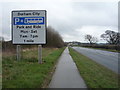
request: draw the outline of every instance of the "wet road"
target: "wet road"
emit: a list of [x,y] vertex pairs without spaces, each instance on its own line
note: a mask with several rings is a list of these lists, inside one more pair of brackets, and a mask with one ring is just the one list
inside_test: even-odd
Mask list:
[[[74,47],[72,48],[84,55],[95,61],[100,64],[101,64],[115,72],[118,73],[118,53],[106,51],[94,49],[85,48],[81,47]],[[120,66],[119,69],[120,71]],[[119,73],[120,75],[120,72]]]
[[84,81],[80,75],[75,63],[74,62],[69,54],[69,51],[67,47],[62,54],[57,65],[55,72],[49,85],[49,88],[86,88],[86,83],[85,85]]

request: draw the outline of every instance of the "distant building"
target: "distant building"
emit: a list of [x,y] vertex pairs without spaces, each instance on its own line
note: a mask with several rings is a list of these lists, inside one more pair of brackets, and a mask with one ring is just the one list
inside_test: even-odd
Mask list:
[[73,42],[69,42],[68,45],[71,46],[76,46],[80,45],[80,42],[74,41]]

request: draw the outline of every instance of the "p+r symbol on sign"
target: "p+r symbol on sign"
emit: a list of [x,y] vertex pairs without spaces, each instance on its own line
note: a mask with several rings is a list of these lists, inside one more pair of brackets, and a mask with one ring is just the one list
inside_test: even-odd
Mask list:
[[14,25],[37,25],[44,24],[44,17],[14,17]]

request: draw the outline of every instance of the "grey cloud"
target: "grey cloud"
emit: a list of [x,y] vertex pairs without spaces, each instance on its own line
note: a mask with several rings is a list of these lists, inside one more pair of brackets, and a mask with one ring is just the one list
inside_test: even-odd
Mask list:
[[[47,24],[51,26],[60,33],[63,37],[65,41],[68,40],[69,40],[70,35],[71,36],[70,40],[72,38],[76,40],[84,40],[84,38],[83,36],[85,33],[81,31],[79,33],[75,30],[77,29],[81,30],[82,27],[89,26],[109,27],[113,27],[117,28],[117,23],[118,17],[117,19],[118,14],[117,9],[117,3],[111,2],[113,3],[105,2],[60,2],[62,3],[53,2],[43,3],[45,2],[37,3],[26,3],[22,2],[24,3],[6,3],[2,4],[2,7],[4,7],[2,15],[3,13],[3,19],[4,21],[2,22],[3,26],[3,34],[5,34],[9,36],[9,37],[11,36],[10,21],[11,20],[10,13],[13,10],[19,10],[23,9],[30,10],[28,9],[37,10],[46,9],[47,11],[47,19],[48,23]],[[97,31],[100,33],[104,33],[105,30],[100,30],[102,31]],[[69,35],[69,37],[66,37],[64,38],[64,35]],[[90,32],[94,32],[91,30],[91,31],[87,30]],[[105,29],[107,28],[103,28],[101,29]]]

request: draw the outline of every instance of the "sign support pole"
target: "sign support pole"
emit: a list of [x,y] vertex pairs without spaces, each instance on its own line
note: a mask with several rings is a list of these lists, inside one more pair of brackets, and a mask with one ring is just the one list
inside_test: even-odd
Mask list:
[[42,64],[42,45],[38,45],[38,63],[41,64]]
[[18,62],[21,58],[21,49],[20,45],[17,45],[17,60]]

